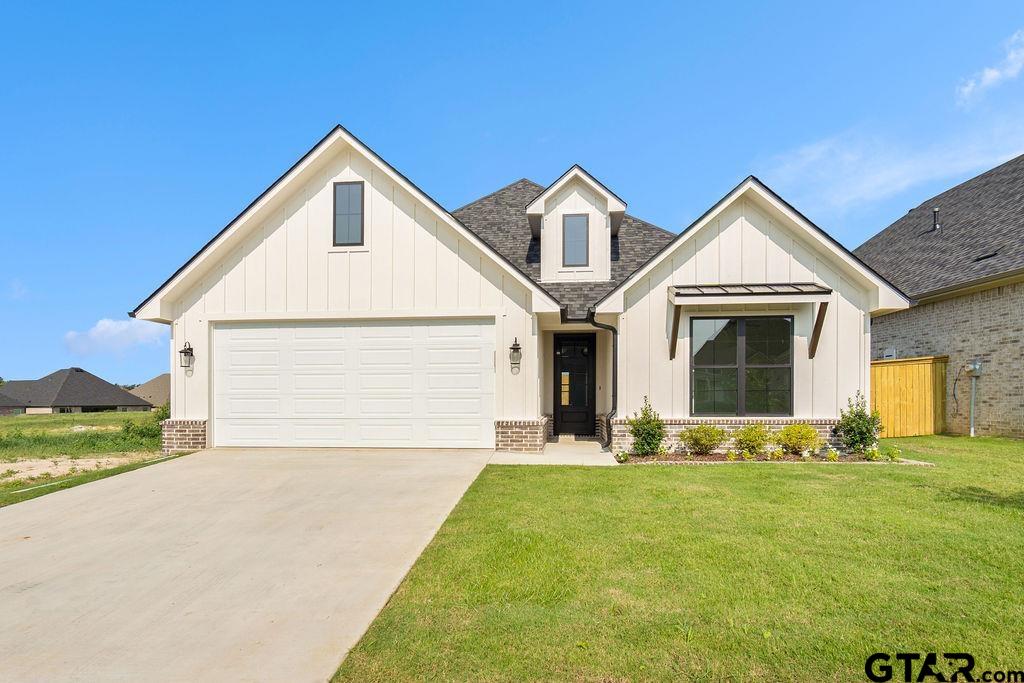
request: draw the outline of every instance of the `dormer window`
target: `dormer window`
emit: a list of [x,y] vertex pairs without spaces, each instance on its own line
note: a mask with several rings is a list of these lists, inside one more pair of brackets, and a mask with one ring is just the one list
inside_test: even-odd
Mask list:
[[564,214],[563,219],[563,267],[584,267],[589,265],[588,251],[589,243],[589,216],[585,214]]
[[541,282],[608,282],[611,277],[612,246],[625,215],[626,203],[578,165],[571,168],[532,200],[526,208],[532,236],[539,241]]

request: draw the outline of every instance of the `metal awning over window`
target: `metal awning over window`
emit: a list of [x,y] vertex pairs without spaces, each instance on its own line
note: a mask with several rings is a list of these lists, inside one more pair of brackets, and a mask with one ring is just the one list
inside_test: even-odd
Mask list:
[[815,282],[797,283],[706,284],[684,285],[672,285],[668,287],[668,299],[673,306],[670,345],[670,360],[675,357],[681,311],[683,306],[729,305],[740,304],[817,304],[814,326],[808,347],[809,357],[814,358],[829,301],[833,290]]

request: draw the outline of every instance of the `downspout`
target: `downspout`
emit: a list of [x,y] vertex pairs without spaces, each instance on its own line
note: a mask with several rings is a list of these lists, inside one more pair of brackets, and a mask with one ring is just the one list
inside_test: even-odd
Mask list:
[[602,445],[606,448],[610,446],[612,439],[612,429],[611,420],[616,415],[617,407],[618,361],[618,329],[614,326],[596,321],[594,308],[592,306],[588,311],[586,319],[587,323],[597,328],[605,330],[611,333],[612,337],[612,375],[611,398],[611,409],[606,417],[607,421],[607,431],[606,440]]

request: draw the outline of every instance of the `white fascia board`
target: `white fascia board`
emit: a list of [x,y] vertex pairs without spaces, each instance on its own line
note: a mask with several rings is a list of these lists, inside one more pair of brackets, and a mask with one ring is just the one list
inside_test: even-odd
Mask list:
[[459,222],[445,209],[344,128],[338,125],[207,244],[133,312],[133,317],[161,322],[169,322],[172,318],[168,300],[193,281],[192,275],[201,271],[209,261],[216,262],[216,255],[224,245],[236,241],[236,236],[281,195],[287,193],[297,180],[318,163],[337,144],[344,143],[361,154],[394,182],[433,210],[438,217],[487,255],[505,271],[531,291],[533,311],[559,311],[559,305],[552,297],[474,233]]
[[595,312],[600,313],[622,313],[624,309],[624,293],[634,283],[649,273],[667,258],[671,257],[680,246],[747,192],[754,193],[759,199],[783,215],[812,241],[821,246],[837,261],[845,265],[847,269],[855,272],[871,285],[871,313],[883,308],[889,312],[910,307],[910,300],[868,268],[861,262],[827,236],[755,178],[751,176],[742,182],[681,233],[665,248],[632,274],[596,305]]
[[613,235],[617,232],[618,225],[625,213],[626,204],[599,181],[588,172],[577,164],[573,166],[550,185],[526,207],[526,212],[534,233],[534,237],[539,237],[540,218],[545,212],[546,200],[555,195],[559,190],[575,180],[579,180],[597,194],[604,198],[607,203],[609,215],[613,217]]

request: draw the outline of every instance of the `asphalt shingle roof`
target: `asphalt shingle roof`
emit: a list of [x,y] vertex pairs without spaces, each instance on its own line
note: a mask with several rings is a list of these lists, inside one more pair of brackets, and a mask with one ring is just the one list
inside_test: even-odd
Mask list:
[[12,408],[10,407],[21,408],[26,407],[24,402],[7,395],[0,391],[0,408]]
[[[926,201],[854,250],[855,254],[913,298],[920,298],[934,292],[963,286],[1024,268],[1024,154],[952,188]],[[933,208],[939,208],[938,221],[942,230],[932,231]]]
[[2,390],[4,394],[30,407],[75,407],[152,406],[148,402],[80,368],[65,368],[37,380],[16,380],[5,383]]
[[567,314],[572,318],[584,318],[589,308],[622,282],[663,248],[675,237],[673,233],[626,214],[621,223],[618,236],[611,240],[611,282],[586,282],[540,283],[540,242],[533,238],[526,212],[526,206],[546,188],[528,179],[521,179],[452,212],[457,219],[488,243],[567,308]]

